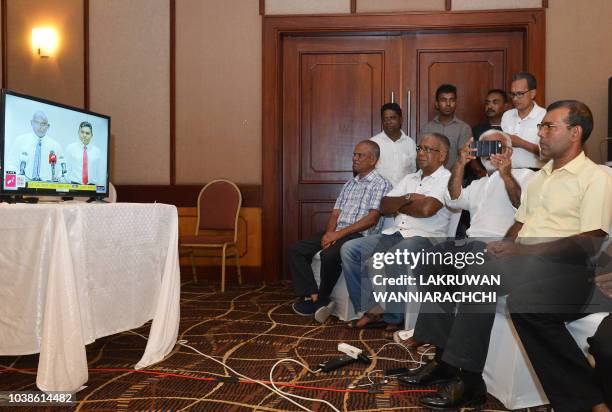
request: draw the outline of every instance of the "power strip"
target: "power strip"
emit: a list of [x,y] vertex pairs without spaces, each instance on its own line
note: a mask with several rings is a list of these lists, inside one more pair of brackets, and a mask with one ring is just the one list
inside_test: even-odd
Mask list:
[[401,343],[406,340],[410,339],[414,334],[414,329],[410,329],[412,330],[402,330],[394,332],[393,337],[394,342],[397,343]]

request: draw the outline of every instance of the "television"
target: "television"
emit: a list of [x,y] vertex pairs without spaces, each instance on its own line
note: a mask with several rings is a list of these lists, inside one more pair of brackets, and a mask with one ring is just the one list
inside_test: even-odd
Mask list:
[[78,108],[2,89],[0,131],[0,170],[3,176],[0,191],[4,196],[22,197],[22,195],[103,198],[108,196],[109,188],[109,163],[110,117]]

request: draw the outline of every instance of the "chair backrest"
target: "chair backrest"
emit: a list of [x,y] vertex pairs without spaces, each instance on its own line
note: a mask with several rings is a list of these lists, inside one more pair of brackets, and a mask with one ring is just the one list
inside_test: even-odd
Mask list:
[[196,235],[202,230],[234,230],[234,241],[237,237],[238,216],[242,201],[242,197],[239,188],[232,181],[221,179],[217,179],[206,184],[199,194],[198,199],[198,214],[196,228]]

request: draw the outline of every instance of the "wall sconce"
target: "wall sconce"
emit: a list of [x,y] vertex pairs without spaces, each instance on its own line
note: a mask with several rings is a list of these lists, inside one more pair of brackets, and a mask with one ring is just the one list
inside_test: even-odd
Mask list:
[[36,54],[41,57],[49,57],[53,55],[57,45],[57,35],[55,30],[51,28],[32,28],[32,45]]

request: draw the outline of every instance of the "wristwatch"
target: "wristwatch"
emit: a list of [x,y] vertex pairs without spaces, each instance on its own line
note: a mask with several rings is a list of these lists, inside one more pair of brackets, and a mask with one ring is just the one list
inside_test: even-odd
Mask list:
[[408,194],[404,196],[404,197],[408,204],[409,202],[410,204],[411,194],[411,193],[408,193]]

